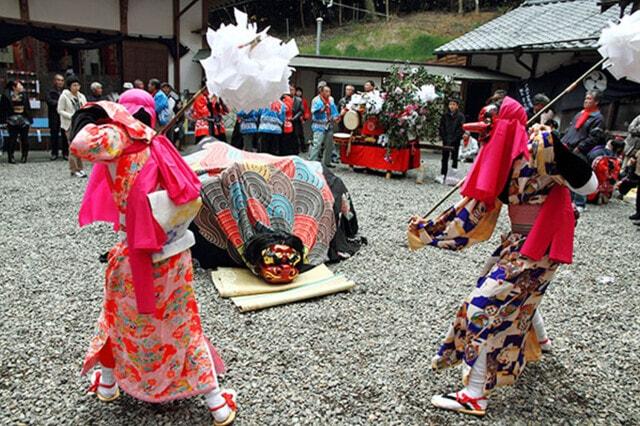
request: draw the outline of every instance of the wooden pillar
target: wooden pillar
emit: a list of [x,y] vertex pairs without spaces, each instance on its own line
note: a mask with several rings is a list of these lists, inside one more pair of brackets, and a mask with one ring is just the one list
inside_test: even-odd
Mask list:
[[202,32],[201,36],[202,40],[202,48],[206,48],[207,47],[206,38],[206,34],[208,27],[209,2],[209,0],[202,0],[202,15],[201,28]]
[[129,34],[128,33],[128,0],[119,0],[119,4],[120,26],[120,32],[125,35]]
[[618,100],[611,102],[608,106],[605,117],[605,128],[610,129],[614,129],[616,118],[618,114],[619,105],[619,101]]
[[180,74],[180,64],[181,60],[180,55],[180,16],[180,0],[173,0],[173,22],[174,44],[175,48],[174,49],[174,88],[179,94],[180,90],[181,77]]
[[[128,0],[119,0],[119,29],[121,34],[126,36],[128,33]],[[119,66],[120,86],[121,88],[124,83],[124,54],[125,42],[121,40],[117,45],[117,50]]]
[[30,19],[29,12],[29,7],[28,0],[19,0],[20,18],[22,20],[27,21]]

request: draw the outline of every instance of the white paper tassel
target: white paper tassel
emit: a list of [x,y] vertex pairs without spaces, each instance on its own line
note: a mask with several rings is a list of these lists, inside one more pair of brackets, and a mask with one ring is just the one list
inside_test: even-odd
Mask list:
[[218,96],[229,106],[237,110],[249,110],[267,107],[284,93],[289,93],[288,81],[293,69],[289,65],[290,60],[299,53],[295,40],[283,44],[281,40],[267,35],[268,28],[258,33],[256,23],[248,23],[248,16],[235,8],[236,25],[221,25],[217,31],[208,28],[207,41],[211,50],[211,56],[200,61],[204,68],[209,92]]
[[439,96],[436,92],[434,85],[427,84],[421,86],[419,90],[416,92],[416,96],[419,101],[423,103],[428,103],[433,101],[439,97]]
[[616,79],[626,78],[629,80],[640,83],[640,10],[631,15],[625,15],[621,20],[619,24],[610,23],[609,27],[603,29],[598,43],[600,46],[598,51],[604,58],[608,58],[604,65]]

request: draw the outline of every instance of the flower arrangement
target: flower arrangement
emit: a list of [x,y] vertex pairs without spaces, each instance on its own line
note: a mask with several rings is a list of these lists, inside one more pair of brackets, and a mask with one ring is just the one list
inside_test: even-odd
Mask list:
[[424,67],[395,66],[391,71],[389,76],[384,79],[383,86],[385,97],[380,118],[382,124],[386,130],[388,149],[402,148],[407,146],[412,140],[433,140],[437,138],[439,122],[445,107],[445,102],[454,94],[454,84],[452,80],[444,77],[429,74]]
[[363,106],[364,118],[366,120],[372,116],[376,116],[380,114],[382,110],[384,102],[383,95],[379,91],[375,90],[372,92],[352,95],[351,101],[349,103],[347,107],[358,110]]

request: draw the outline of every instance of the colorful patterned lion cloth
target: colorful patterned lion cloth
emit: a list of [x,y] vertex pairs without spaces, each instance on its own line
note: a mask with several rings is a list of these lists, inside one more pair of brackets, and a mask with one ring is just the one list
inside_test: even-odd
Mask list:
[[244,258],[245,245],[258,234],[273,231],[296,235],[303,242],[305,262],[313,266],[329,261],[327,254],[336,231],[336,217],[334,213],[334,195],[324,176],[320,163],[307,161],[295,156],[279,157],[242,151],[223,143],[206,144],[203,150],[184,158],[202,179],[202,195],[205,206],[197,216],[195,222],[203,236],[217,247],[227,251],[228,255],[238,264],[245,264],[257,274],[256,267]]

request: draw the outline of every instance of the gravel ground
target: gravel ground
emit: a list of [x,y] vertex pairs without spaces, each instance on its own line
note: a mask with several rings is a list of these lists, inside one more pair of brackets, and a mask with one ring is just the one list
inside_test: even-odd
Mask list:
[[[412,254],[405,247],[405,222],[412,213],[423,212],[449,189],[432,182],[437,159],[429,158],[426,185],[416,185],[412,179],[391,179],[338,169],[353,194],[363,233],[370,241],[356,257],[333,268],[355,280],[357,286],[352,292],[249,314],[240,314],[229,301],[220,299],[204,270],[196,273],[196,287],[204,327],[230,368],[222,384],[237,389],[241,408],[237,425],[290,424],[579,424],[640,424],[640,385],[640,338],[637,255],[640,250],[640,233],[627,219],[632,207],[617,200],[606,206],[589,207],[578,225],[575,264],[561,268],[541,305],[550,335],[554,340],[554,352],[540,363],[530,364],[516,386],[495,391],[485,420],[439,411],[429,405],[431,394],[457,389],[460,378],[458,369],[432,373],[429,363],[462,298],[469,292],[484,261],[499,241],[498,231],[490,242],[457,254],[428,248]],[[103,404],[86,394],[87,380],[78,376],[85,351],[93,333],[102,298],[103,268],[97,257],[115,242],[115,235],[104,225],[78,229],[76,215],[86,181],[69,178],[64,161],[51,163],[41,153],[25,166],[0,163],[1,230],[3,248],[0,252],[0,412],[0,424],[89,424],[112,425],[155,424],[211,424],[201,397],[157,406],[125,396],[113,404]],[[503,217],[499,231],[507,228]]]

